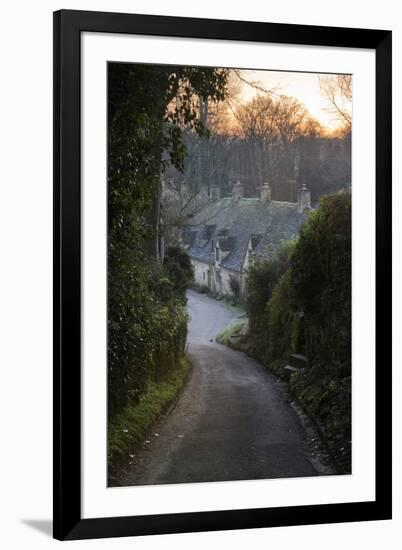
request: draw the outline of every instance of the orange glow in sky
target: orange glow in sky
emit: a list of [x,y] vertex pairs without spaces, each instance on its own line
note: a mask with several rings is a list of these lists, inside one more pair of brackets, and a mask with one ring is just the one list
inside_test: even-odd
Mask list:
[[[276,88],[275,93],[279,95],[285,95],[294,97],[304,104],[311,115],[325,128],[332,130],[339,126],[339,121],[331,111],[329,103],[321,91],[319,81],[319,75],[315,73],[287,72],[275,71],[245,70],[240,74],[248,81],[257,82],[267,89]],[[243,82],[241,92],[242,99],[248,101],[261,92]]]

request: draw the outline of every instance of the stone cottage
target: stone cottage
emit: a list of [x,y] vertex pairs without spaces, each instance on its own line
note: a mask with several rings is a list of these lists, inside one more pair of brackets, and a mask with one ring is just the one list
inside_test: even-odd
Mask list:
[[306,219],[311,208],[310,191],[304,186],[299,190],[297,203],[271,200],[271,189],[268,183],[263,184],[260,190],[260,198],[244,198],[242,184],[238,182],[233,185],[231,197],[219,198],[219,192],[215,189],[210,194],[210,202],[205,208],[193,217],[183,230],[183,244],[192,261],[196,285],[208,287],[210,291],[220,295],[240,294],[244,292],[247,271],[251,262],[272,257],[284,242],[295,237],[298,233],[301,225]]

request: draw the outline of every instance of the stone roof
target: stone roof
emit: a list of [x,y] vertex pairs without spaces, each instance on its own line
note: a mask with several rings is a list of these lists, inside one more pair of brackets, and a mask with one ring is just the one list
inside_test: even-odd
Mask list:
[[235,248],[236,244],[236,238],[232,236],[226,236],[222,237],[218,235],[217,234],[217,239],[219,243],[221,250],[226,252],[226,251],[230,252],[231,251]]
[[297,203],[275,201],[263,202],[256,198],[243,198],[234,202],[230,196],[209,204],[206,208],[194,216],[184,230],[183,240],[189,247],[187,251],[190,257],[214,265],[214,246],[218,239],[222,250],[229,251],[220,265],[236,272],[241,272],[247,250],[250,238],[253,250],[252,255],[256,257],[269,258],[276,252],[283,242],[293,238],[298,234],[301,225],[307,218],[308,214],[298,212]]

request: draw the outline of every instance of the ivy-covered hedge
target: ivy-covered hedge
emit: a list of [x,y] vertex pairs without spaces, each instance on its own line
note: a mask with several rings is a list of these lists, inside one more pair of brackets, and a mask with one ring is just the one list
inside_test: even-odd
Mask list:
[[148,382],[162,380],[172,369],[177,368],[185,347],[188,317],[181,297],[173,291],[173,284],[168,277],[163,267],[151,262],[140,263],[132,257],[124,269],[119,268],[116,276],[109,271],[108,300],[109,308],[108,317],[109,321],[108,342],[108,407],[110,419],[130,402],[136,402]]
[[[245,303],[246,310],[248,315],[249,323],[248,345],[253,354],[263,361],[268,361],[275,357],[278,353],[277,349],[273,350],[273,344],[283,347],[287,335],[281,334],[279,340],[270,336],[268,328],[270,324],[273,331],[277,329],[273,325],[273,320],[267,308],[267,305],[273,297],[273,303],[281,299],[279,295],[284,291],[284,282],[280,283],[282,277],[288,269],[290,265],[290,259],[295,246],[295,241],[288,241],[283,246],[276,256],[272,260],[258,263],[251,266],[248,274]],[[278,316],[286,314],[283,302]],[[280,355],[285,353],[284,349]]]
[[208,131],[200,119],[198,102],[194,98],[213,103],[224,99],[229,70],[197,67],[122,63],[109,63],[108,68],[108,310],[108,413],[110,421],[129,405],[135,404],[150,383],[161,381],[179,364],[183,354],[187,331],[187,318],[184,293],[192,280],[188,257],[176,249],[167,251],[166,262],[163,266],[163,233],[161,193],[163,175],[169,165],[182,171],[186,152],[181,133],[186,129],[200,136],[208,136]]
[[195,100],[216,102],[224,99],[228,73],[226,69],[123,63],[109,63],[108,68],[108,214],[108,388],[109,464],[111,471],[118,457],[122,457],[139,434],[144,434],[149,427],[149,423],[172,397],[183,378],[179,374],[183,369],[188,317],[185,308],[185,291],[192,282],[192,272],[189,257],[178,249],[168,249],[164,259],[164,251],[161,194],[163,175],[170,164],[177,170],[182,170],[186,152],[182,138],[182,130],[187,129],[201,136],[208,136],[208,131],[200,119],[198,104]]
[[187,357],[183,356],[173,372],[166,376],[163,381],[158,383],[149,381],[137,402],[130,402],[118,413],[113,416],[108,425],[108,460],[109,464],[108,479],[110,486],[118,485],[120,477],[125,474],[130,466],[130,459],[133,455],[134,450],[138,447],[149,433],[154,424],[176,399],[183,385],[190,368],[190,363]]
[[264,363],[278,373],[291,353],[303,353],[309,358],[309,368],[291,376],[290,389],[311,416],[316,420],[323,432],[338,469],[343,472],[350,471],[351,431],[351,193],[344,192],[323,197],[318,208],[304,225],[296,242],[287,245],[274,260],[253,265],[248,276],[247,306],[250,332],[240,345],[248,347],[249,351]]
[[309,357],[315,357],[332,364],[338,364],[340,371],[346,376],[350,374],[351,362],[351,194],[343,192],[323,198],[319,209],[312,214],[308,223],[303,227],[291,264],[291,283],[294,294],[294,308],[304,314],[303,323],[305,351]]

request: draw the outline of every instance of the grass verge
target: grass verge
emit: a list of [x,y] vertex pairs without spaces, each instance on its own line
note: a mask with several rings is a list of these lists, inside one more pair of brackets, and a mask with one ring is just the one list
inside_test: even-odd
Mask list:
[[340,378],[338,369],[325,365],[315,364],[306,372],[295,373],[291,377],[289,384],[290,392],[298,401],[305,412],[315,423],[339,474],[351,474],[351,377]]
[[216,342],[237,349],[239,349],[235,342],[239,339],[246,334],[248,327],[248,323],[247,319],[243,319],[227,327],[220,333],[216,337]]
[[181,359],[179,367],[161,383],[150,382],[137,403],[129,405],[113,418],[108,425],[108,470],[109,480],[117,477],[119,472],[129,463],[129,454],[142,443],[154,424],[175,400],[183,386],[191,366],[190,360],[186,356]]
[[194,283],[191,288],[194,291],[200,294],[205,294],[219,302],[223,302],[227,306],[243,313],[244,309],[242,303],[233,295],[220,294],[212,292],[207,286]]

